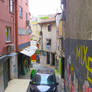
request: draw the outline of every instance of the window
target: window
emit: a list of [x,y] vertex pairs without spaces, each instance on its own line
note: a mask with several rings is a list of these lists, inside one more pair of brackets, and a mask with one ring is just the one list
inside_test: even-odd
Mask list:
[[0,0],[0,1],[4,2],[6,0]]
[[47,39],[47,45],[51,45],[51,39]]
[[6,27],[5,33],[5,37],[6,41],[11,41],[11,28],[10,27]]
[[46,25],[48,26],[48,31],[51,31],[51,24]]
[[12,14],[14,11],[14,7],[13,0],[9,0],[9,9]]
[[28,0],[25,0],[25,4],[28,5]]
[[19,12],[19,16],[22,17],[23,10],[22,7],[20,7]]
[[51,39],[46,39],[46,48],[49,49],[51,48]]

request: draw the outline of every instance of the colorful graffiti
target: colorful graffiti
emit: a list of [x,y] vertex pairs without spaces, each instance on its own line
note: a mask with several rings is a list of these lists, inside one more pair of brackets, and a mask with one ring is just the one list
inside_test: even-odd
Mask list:
[[65,85],[65,92],[92,92],[92,41],[88,40],[89,41],[83,40],[67,39],[66,38],[65,42],[64,46],[63,46],[65,50],[65,56],[66,60],[65,67],[65,81],[64,79]]
[[88,47],[86,46],[81,46],[78,48],[77,46],[76,51],[76,60],[79,59],[79,65],[80,63],[83,67],[84,66],[84,64],[87,71],[87,75],[86,73],[87,77],[87,79],[91,84],[92,82],[92,78],[89,73],[92,73],[92,67],[90,67],[90,63],[92,63],[92,57],[91,57],[87,55]]

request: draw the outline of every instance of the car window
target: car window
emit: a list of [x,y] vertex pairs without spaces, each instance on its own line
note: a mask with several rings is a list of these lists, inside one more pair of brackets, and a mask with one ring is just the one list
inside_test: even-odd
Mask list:
[[34,84],[38,84],[42,85],[40,84],[45,85],[50,85],[55,84],[56,80],[54,75],[44,74],[39,74],[41,75],[36,74],[32,80],[32,83]]

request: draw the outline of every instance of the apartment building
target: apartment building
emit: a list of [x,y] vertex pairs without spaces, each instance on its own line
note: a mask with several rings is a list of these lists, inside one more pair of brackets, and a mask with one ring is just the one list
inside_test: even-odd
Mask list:
[[41,51],[42,57],[40,57],[44,60],[42,60],[44,64],[46,64],[55,65],[55,61],[56,47],[56,21],[55,17],[51,17],[47,19],[41,19],[43,20],[39,21],[39,25],[41,26],[41,35],[40,44],[42,52]]
[[[16,45],[15,43],[16,39],[15,36],[16,38],[15,33],[15,3],[14,5],[15,0],[0,0],[0,14],[1,12],[0,17],[0,92],[4,92],[4,89],[7,87],[8,83],[9,80],[15,77],[17,77],[17,71],[16,60],[13,58],[16,58],[16,52],[15,54],[16,49]],[[16,69],[15,74],[14,76],[13,68],[14,69]],[[15,67],[12,68],[13,64],[14,62]]]

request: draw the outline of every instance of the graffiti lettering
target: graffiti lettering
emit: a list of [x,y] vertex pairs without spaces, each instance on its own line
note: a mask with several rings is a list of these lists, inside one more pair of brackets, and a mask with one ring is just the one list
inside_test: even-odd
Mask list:
[[84,65],[84,61],[87,66],[86,62],[87,64],[87,59],[86,58],[88,47],[85,47],[84,45],[84,57],[82,65]]
[[80,48],[76,48],[76,61],[77,61],[79,57],[79,65],[80,63],[83,67],[85,63],[85,67],[87,70],[87,80],[91,83],[92,83],[92,79],[90,75],[91,72],[92,74],[92,68],[88,65],[90,65],[91,62],[92,64],[92,57],[88,56],[87,55],[88,47],[86,46],[80,46]]
[[77,47],[76,50],[76,61],[79,56],[79,63],[80,61],[80,55],[81,57],[80,53],[80,48],[78,49]]
[[88,61],[87,70],[87,76],[88,82],[89,80],[92,84],[92,77],[91,79],[89,73],[92,73],[92,67],[91,69],[89,65],[90,65],[91,62],[92,64],[92,58],[90,57],[88,57]]
[[[88,47],[82,46],[79,47],[81,48],[76,48],[76,61],[79,56],[79,63],[83,66],[85,62],[86,65],[87,61],[87,58],[86,58]],[[84,54],[84,58],[83,56]]]

